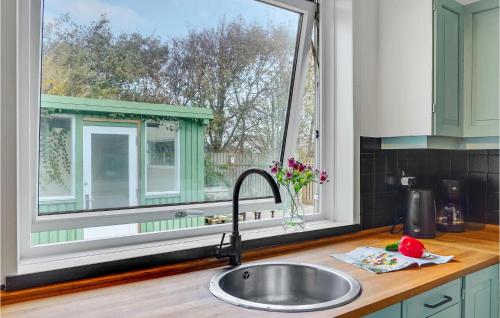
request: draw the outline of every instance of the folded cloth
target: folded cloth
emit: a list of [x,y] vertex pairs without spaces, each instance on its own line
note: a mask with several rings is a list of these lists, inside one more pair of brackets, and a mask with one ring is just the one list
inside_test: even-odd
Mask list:
[[441,264],[449,262],[454,256],[442,256],[435,254],[425,252],[421,258],[414,258],[405,256],[398,252],[390,252],[383,250],[385,249],[370,247],[360,247],[348,253],[336,254],[332,254],[331,256],[336,259],[357,266],[366,270],[377,274],[387,272],[403,269],[416,264],[420,267],[420,266],[428,264]]

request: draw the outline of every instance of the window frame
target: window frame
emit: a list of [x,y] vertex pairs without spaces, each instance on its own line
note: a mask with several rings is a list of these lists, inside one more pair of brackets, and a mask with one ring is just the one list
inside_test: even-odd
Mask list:
[[75,156],[76,145],[75,144],[76,140],[75,127],[75,116],[70,114],[52,114],[44,117],[51,118],[67,118],[70,120],[71,130],[71,194],[63,196],[41,196],[38,193],[38,198],[40,202],[55,201],[59,201],[76,200],[76,188],[75,190],[76,182],[76,174],[75,176],[76,171],[75,166],[76,168],[75,161],[76,157]]
[[[69,254],[48,257],[50,250],[30,250],[30,240],[32,221],[31,208],[38,203],[31,200],[39,179],[33,180],[37,165],[32,159],[38,149],[31,149],[29,142],[33,142],[38,136],[38,129],[31,103],[38,100],[38,70],[33,68],[39,61],[39,56],[31,54],[38,49],[40,16],[40,0],[5,0],[1,2],[2,26],[1,48],[2,84],[0,97],[2,118],[2,141],[1,145],[2,161],[1,213],[2,225],[2,249],[1,274],[2,283],[6,283],[6,276],[43,271],[42,265],[49,264],[60,268],[82,265],[83,259],[74,250]],[[332,221],[331,227],[359,223],[359,139],[354,140],[350,137],[359,138],[359,129],[355,121],[359,115],[356,101],[352,102],[353,85],[352,81],[353,63],[352,59],[353,7],[352,0],[317,0],[321,8],[319,12],[319,79],[318,90],[319,108],[321,121],[316,124],[321,128],[319,165],[328,170],[335,181],[321,186],[319,208],[325,218]],[[108,260],[115,260],[132,257],[130,248],[118,254],[116,249],[99,249],[90,255],[93,264]],[[138,256],[166,252],[163,248],[153,244],[135,244],[140,247],[159,247],[148,254],[134,254]],[[70,221],[85,227],[85,217]],[[43,232],[44,220],[37,220],[38,225]],[[222,207],[216,202],[216,209],[226,208],[229,212],[230,207]],[[260,204],[264,209],[266,202],[255,202],[251,204]],[[343,74],[352,75],[344,82]],[[244,209],[247,202],[243,201],[239,205]],[[38,117],[38,107],[37,103],[34,114]],[[343,98],[335,96],[339,93],[345,93]],[[229,224],[218,231],[228,230]],[[96,244],[87,248],[101,248]],[[90,249],[81,249],[82,254]],[[38,40],[30,44],[33,37]],[[25,265],[31,261],[32,266]]]
[[163,191],[149,192],[148,189],[148,171],[147,173],[148,165],[148,123],[154,122],[146,120],[144,123],[145,127],[144,132],[144,145],[145,149],[144,156],[145,167],[144,180],[145,180],[144,189],[145,197],[151,197],[153,198],[159,196],[171,196],[180,194],[180,128],[176,132],[174,140],[173,138],[174,143],[175,155],[175,163],[172,167],[175,169],[176,183],[174,191]]
[[[18,62],[17,66],[18,78],[18,92],[26,91],[30,94],[17,94],[18,125],[28,124],[29,129],[18,130],[18,166],[25,169],[18,169],[18,188],[27,190],[22,194],[27,195],[27,200],[18,200],[19,240],[21,258],[37,257],[109,247],[124,246],[137,243],[155,242],[172,238],[189,237],[212,233],[220,233],[231,229],[229,224],[217,225],[196,229],[196,234],[190,229],[169,232],[149,233],[136,236],[85,242],[76,242],[44,246],[30,247],[30,240],[31,231],[44,231],[52,229],[63,229],[145,222],[164,218],[171,215],[179,206],[171,206],[118,210],[114,211],[76,213],[72,215],[57,215],[37,216],[37,190],[38,178],[33,178],[37,173],[36,161],[31,160],[38,157],[38,122],[39,92],[41,21],[42,21],[41,0],[29,0],[18,3]],[[287,115],[288,119],[284,155],[285,159],[294,155],[297,137],[297,128],[300,123],[300,110],[305,79],[305,72],[316,9],[316,2],[304,0],[261,0],[266,3],[301,13],[302,19],[298,36],[291,101]],[[325,196],[320,195],[319,205],[320,213],[306,216],[307,221],[323,219],[336,221],[339,214],[332,210],[330,202],[335,202],[332,195]],[[266,198],[240,201],[241,211],[256,209],[268,209],[277,207],[271,200]],[[220,213],[230,213],[232,209],[230,200],[225,202],[203,203],[203,209]],[[320,151],[321,156],[318,160],[318,164],[335,174],[339,166],[332,163],[332,152]],[[242,230],[275,225],[280,223],[279,219],[244,222],[241,226]],[[319,98],[318,117],[323,113],[321,106],[329,102],[335,102],[330,98]],[[320,187],[320,193],[335,191],[332,181],[329,186]],[[189,204],[182,208],[200,208],[200,204]],[[326,144],[323,137],[318,145],[322,150]],[[353,218],[349,210],[345,219],[349,220]],[[329,85],[330,78],[319,86]]]

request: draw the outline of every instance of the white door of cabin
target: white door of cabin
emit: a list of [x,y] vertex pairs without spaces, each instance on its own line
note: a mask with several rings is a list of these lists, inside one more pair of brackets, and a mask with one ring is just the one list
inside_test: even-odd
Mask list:
[[83,131],[83,203],[85,209],[101,209],[127,207],[137,205],[138,174],[137,159],[138,150],[137,139],[137,129],[130,127],[98,126],[84,126]]

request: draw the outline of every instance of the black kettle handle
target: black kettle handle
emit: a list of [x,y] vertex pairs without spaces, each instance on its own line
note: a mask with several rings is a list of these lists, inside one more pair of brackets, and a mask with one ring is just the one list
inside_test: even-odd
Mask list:
[[415,199],[415,209],[416,213],[413,213],[412,217],[412,221],[413,225],[417,225],[420,226],[421,224],[421,217],[419,212],[420,210],[420,193],[414,191],[412,194]]

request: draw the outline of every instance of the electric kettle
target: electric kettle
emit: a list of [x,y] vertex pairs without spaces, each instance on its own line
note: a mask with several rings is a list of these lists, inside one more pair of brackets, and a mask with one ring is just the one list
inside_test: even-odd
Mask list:
[[408,189],[407,198],[407,208],[404,229],[404,234],[416,238],[434,238],[436,235],[436,211],[434,197],[432,191],[428,189]]

